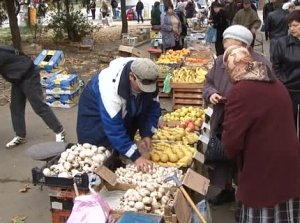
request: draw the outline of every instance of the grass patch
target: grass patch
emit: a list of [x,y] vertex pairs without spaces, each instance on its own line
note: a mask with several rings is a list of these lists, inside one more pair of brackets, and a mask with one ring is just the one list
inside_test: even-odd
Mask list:
[[[26,26],[21,26],[23,27],[19,27],[22,40],[22,42],[33,42],[34,38],[34,28],[33,28]],[[12,38],[10,28],[2,28],[1,26],[0,31],[0,41],[1,43],[5,43],[11,41]]]

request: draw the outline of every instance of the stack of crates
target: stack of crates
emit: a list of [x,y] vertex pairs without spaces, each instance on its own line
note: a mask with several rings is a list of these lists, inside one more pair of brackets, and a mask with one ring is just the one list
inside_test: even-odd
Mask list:
[[49,106],[53,107],[70,108],[76,105],[77,105],[80,93],[80,88],[78,76],[77,74],[53,74],[52,76],[45,80],[44,84],[46,88],[46,102]]

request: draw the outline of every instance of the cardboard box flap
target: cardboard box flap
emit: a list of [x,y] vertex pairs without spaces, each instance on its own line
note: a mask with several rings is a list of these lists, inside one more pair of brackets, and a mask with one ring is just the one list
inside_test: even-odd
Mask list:
[[191,169],[189,168],[183,180],[183,184],[193,190],[205,196],[207,193],[210,181],[210,180],[202,176]]
[[177,196],[176,196],[174,204],[174,207],[178,222],[181,223],[187,223],[191,221],[192,213],[191,208],[184,196],[180,190],[178,190]]
[[203,164],[204,164],[204,160],[205,160],[204,156],[205,155],[197,151],[194,155],[193,158]]
[[117,175],[109,169],[106,167],[104,166],[100,166],[96,169],[95,173],[97,174],[103,179],[111,185],[114,186],[117,184]]

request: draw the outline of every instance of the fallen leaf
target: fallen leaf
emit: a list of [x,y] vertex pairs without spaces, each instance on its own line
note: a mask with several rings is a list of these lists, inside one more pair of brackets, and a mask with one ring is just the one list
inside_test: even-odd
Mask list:
[[11,223],[25,223],[25,221],[27,217],[23,216],[16,216],[11,219]]
[[24,193],[28,192],[29,188],[30,190],[31,188],[28,183],[26,186],[25,184],[25,187],[19,190],[20,193]]

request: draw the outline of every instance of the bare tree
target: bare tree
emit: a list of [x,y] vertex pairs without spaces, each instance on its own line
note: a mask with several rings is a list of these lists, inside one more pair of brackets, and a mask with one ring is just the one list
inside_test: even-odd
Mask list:
[[15,12],[15,7],[14,0],[5,0],[6,8],[9,20],[10,27],[12,38],[13,46],[17,49],[21,51],[22,51],[21,37],[19,28],[18,23],[17,16]]
[[126,0],[121,0],[121,10],[122,26],[122,33],[128,33],[128,24],[126,12]]

